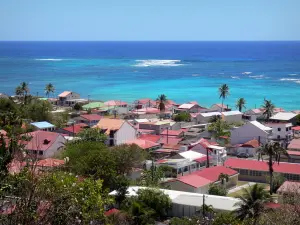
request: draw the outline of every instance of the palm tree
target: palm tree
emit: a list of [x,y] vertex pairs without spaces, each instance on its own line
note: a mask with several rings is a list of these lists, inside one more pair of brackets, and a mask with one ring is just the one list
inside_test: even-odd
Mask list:
[[17,86],[15,90],[15,94],[18,96],[23,96],[24,93],[21,87],[22,86]]
[[246,107],[245,108],[246,102],[244,98],[239,98],[236,103],[236,108],[239,109],[240,113],[244,107],[245,109]]
[[24,93],[25,96],[27,96],[27,95],[30,91],[28,85],[28,83],[24,82],[23,81],[20,85],[21,88]]
[[273,192],[273,171],[274,173],[273,166],[276,161],[279,164],[281,154],[288,156],[288,154],[286,150],[280,146],[280,143],[276,142],[271,142],[269,143],[268,143],[259,148],[257,152],[258,154],[258,160],[262,159],[262,156],[263,154],[268,155],[269,158],[267,163],[269,167],[270,185],[270,193],[272,196]]
[[224,101],[227,96],[229,96],[229,88],[227,84],[224,84],[220,86],[219,89],[219,98],[222,98],[222,105],[221,112],[223,111]]
[[157,99],[156,98],[158,108],[160,111],[160,113],[163,113],[165,110],[165,106],[167,102],[167,98],[166,95],[162,94],[160,95],[159,95]]
[[272,115],[273,115],[275,106],[271,101],[272,100],[268,100],[264,99],[264,105],[263,103],[262,107],[264,110],[263,114],[266,118],[267,122],[269,120]]
[[228,183],[229,179],[229,175],[227,174],[221,173],[218,178],[218,180],[220,180],[222,185],[226,184],[227,181]]
[[49,99],[49,96],[51,92],[54,93],[55,89],[53,85],[53,84],[50,83],[46,85],[45,88],[45,92]]
[[253,224],[257,224],[257,222],[260,216],[263,212],[265,203],[269,202],[271,201],[271,197],[269,193],[265,190],[263,186],[258,184],[253,184],[255,185],[248,187],[250,188],[243,188],[243,194],[239,196],[240,202],[236,203],[235,205],[239,207],[236,211],[237,217],[242,220],[247,219],[249,218],[254,220]]

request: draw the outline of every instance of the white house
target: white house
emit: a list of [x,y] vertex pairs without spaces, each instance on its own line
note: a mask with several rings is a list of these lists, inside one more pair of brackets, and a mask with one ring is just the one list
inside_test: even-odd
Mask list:
[[194,104],[187,103],[180,105],[176,111],[179,112],[198,113],[201,108],[198,104]]
[[102,118],[94,128],[98,128],[102,130],[108,137],[107,144],[111,146],[123,144],[129,141],[136,139],[137,133],[136,129],[126,121],[125,120],[117,119]]
[[221,112],[222,110],[222,112],[226,111],[230,111],[231,109],[227,106],[225,104],[221,105],[223,104],[213,104],[210,109],[210,110],[215,111]]
[[236,155],[241,153],[245,153],[249,155],[251,157],[257,156],[256,155],[257,149],[258,149],[260,145],[257,139],[252,139],[254,140],[247,141],[246,143],[240,144],[237,145],[234,153]]
[[199,142],[193,147],[190,150],[198,152],[202,154],[206,155],[208,150],[208,153],[211,158],[212,164],[215,165],[220,165],[226,160],[227,156],[227,152],[225,147],[222,147],[209,142],[209,141],[203,138],[201,138]]
[[266,126],[256,121],[252,121],[247,123],[240,127],[232,129],[230,132],[231,132],[231,136],[230,140],[232,145],[241,144],[254,139],[260,140],[258,141],[263,144],[267,143],[270,138],[271,140],[272,134],[272,128]]
[[239,111],[224,111],[226,112],[222,112],[222,115],[224,116],[222,116],[224,120],[225,121],[229,123],[237,122],[241,122],[242,120],[242,115],[244,114]]
[[21,142],[25,145],[25,149],[28,150],[29,154],[34,157],[39,158],[49,158],[53,157],[56,153],[64,148],[64,144],[66,143],[66,140],[61,134],[52,132],[44,131],[38,130],[40,131],[36,131],[25,134],[27,140],[25,140]]
[[276,114],[271,117],[270,116],[270,120],[271,122],[280,123],[290,123],[295,124],[296,120],[295,122],[296,118],[297,114],[296,114],[292,112],[280,112]]
[[136,109],[150,108],[156,107],[157,105],[156,101],[153,100],[148,98],[143,99],[135,100],[134,103]]
[[211,120],[212,119],[216,117],[221,117],[222,114],[219,112],[208,112],[206,113],[200,113],[197,117],[198,123],[209,123]]
[[55,129],[55,125],[52,124],[46,121],[42,121],[38,122],[34,122],[30,124],[34,127],[35,130],[49,131],[53,131]]
[[282,141],[286,143],[289,143],[292,139],[293,138],[292,123],[266,123],[265,125],[272,128],[272,134],[271,139],[278,141]]
[[[58,104],[61,105],[67,105],[71,106],[70,101],[77,99],[80,99],[80,95],[78,93],[69,91],[66,91],[62,92],[62,93],[58,95]],[[73,106],[75,104],[74,102]]]
[[264,109],[258,108],[254,109],[252,109],[245,111],[244,115],[248,117],[249,119],[249,120],[253,121],[257,119],[257,118],[262,116],[264,111],[262,110]]

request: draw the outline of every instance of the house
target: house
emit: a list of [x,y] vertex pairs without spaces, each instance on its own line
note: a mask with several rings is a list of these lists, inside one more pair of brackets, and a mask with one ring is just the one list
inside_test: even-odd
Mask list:
[[161,120],[163,121],[157,121],[149,122],[139,123],[139,129],[141,129],[154,130],[157,135],[158,133],[158,135],[162,133],[162,132],[168,128],[170,128],[170,121],[165,121]]
[[205,155],[208,153],[208,155],[212,157],[211,163],[214,165],[220,165],[225,161],[227,156],[227,152],[225,147],[218,146],[216,143],[212,143],[209,141],[203,138],[201,138],[194,146],[190,148],[190,150],[198,152]]
[[214,119],[216,118],[220,118],[222,114],[219,112],[208,112],[206,113],[200,113],[197,117],[197,122],[202,124],[209,123]]
[[[241,202],[239,199],[235,198],[220,196],[195,193],[178,191],[163,189],[158,189],[168,195],[171,200],[172,204],[171,208],[168,212],[168,217],[191,217],[199,214],[199,210],[203,204],[203,199],[205,200],[205,204],[213,207],[217,211],[223,211],[228,212],[235,211],[238,207],[237,203]],[[134,186],[130,186],[127,190],[126,196],[130,197],[137,195],[138,190],[143,189],[148,187]],[[108,194],[112,196],[117,195],[117,191],[114,191]]]
[[297,114],[290,112],[279,112],[277,113],[271,117],[270,118],[270,122],[277,123],[292,123],[294,126],[296,123],[296,118]]
[[176,111],[178,113],[182,112],[193,113],[198,113],[202,107],[201,107],[197,104],[185,103],[181,105],[180,105]]
[[300,153],[300,139],[293,139],[288,146],[287,149],[293,151],[299,151]]
[[[286,181],[277,189],[278,199],[279,203],[284,203],[292,204],[294,203],[290,201],[296,200],[295,199],[295,197],[298,197],[300,193],[300,182],[296,182]],[[296,201],[295,203],[297,204]]]
[[8,99],[9,97],[9,96],[3,93],[0,93],[0,99],[3,98]]
[[87,124],[83,123],[78,123],[80,124],[74,124],[70,126],[66,127],[56,130],[57,133],[60,133],[65,134],[69,136],[75,136],[83,130],[89,127]]
[[84,123],[91,127],[95,126],[101,119],[103,117],[97,114],[83,114],[78,117],[77,117],[73,119],[77,122],[75,123]]
[[132,140],[126,141],[126,144],[134,144],[140,147],[141,149],[149,151],[152,151],[160,148],[161,145],[158,143],[152,141],[141,139],[136,139]]
[[257,139],[253,139],[253,140],[248,141],[242,144],[238,144],[236,147],[235,151],[235,155],[242,153],[246,153],[251,157],[257,156],[256,155],[257,150],[260,146],[259,141]]
[[287,123],[283,122],[279,123],[269,122],[267,123],[265,123],[265,125],[272,128],[272,134],[271,139],[282,143],[284,147],[291,141],[293,137],[292,124],[293,123]]
[[222,116],[223,120],[229,123],[242,122],[242,115],[244,114],[239,111],[224,111],[226,112],[222,112]]
[[104,106],[104,103],[102,102],[91,102],[89,103],[84,105],[81,107],[85,110],[93,110],[98,109]]
[[72,106],[76,104],[76,103],[71,104],[71,102],[75,100],[76,99],[80,99],[80,95],[78,93],[69,91],[66,91],[62,92],[62,93],[58,95],[58,104],[64,106]]
[[98,128],[102,130],[108,137],[107,141],[106,143],[110,146],[118,145],[126,143],[128,141],[132,140],[136,138],[137,133],[136,129],[132,126],[126,121],[125,120],[117,119],[102,118],[94,128]]
[[149,108],[149,107],[151,108],[156,107],[157,104],[156,101],[154,101],[148,98],[144,98],[146,99],[141,99],[134,101],[134,104],[136,109]]
[[25,146],[25,148],[31,156],[32,156],[43,159],[46,158],[51,158],[61,150],[63,149],[66,142],[66,140],[61,134],[57,133],[39,130],[33,132],[27,133],[23,136],[26,136],[28,140],[23,140],[22,142]]
[[282,162],[298,163],[300,163],[300,151],[297,151],[287,150],[287,154],[289,155],[281,155],[280,160]]
[[[230,188],[235,186],[237,185],[238,177],[238,172],[232,169],[224,167],[225,166],[217,166],[215,167],[205,168],[201,170],[193,172],[193,173],[185,175],[169,181],[167,183],[171,190],[183,191],[197,193],[207,194],[209,189],[209,186],[213,184],[218,185],[223,185],[227,187],[225,188]],[[229,180],[223,184],[221,182],[218,177],[222,174],[226,174],[229,176]]]
[[152,142],[159,143],[159,142],[161,138],[161,136],[153,134],[143,134],[139,136],[139,139],[147,140]]
[[223,105],[221,104],[213,104],[210,109],[210,110],[220,112],[231,111],[231,110],[228,106],[227,104],[227,107],[224,103]]
[[262,116],[263,116],[264,110],[261,108],[255,108],[257,109],[252,109],[245,111],[244,115],[245,115],[246,118],[252,121],[258,120],[256,119]]
[[55,125],[52,124],[46,121],[43,121],[39,122],[34,122],[30,124],[34,127],[34,130],[51,131],[53,131],[55,129]]
[[229,132],[231,132],[230,141],[231,139],[231,144],[234,145],[238,144],[245,143],[251,140],[256,139],[260,142],[259,143],[263,144],[267,143],[270,138],[271,140],[272,134],[272,128],[266,126],[256,121],[251,121],[239,127],[235,128],[234,128]]
[[103,103],[108,106],[110,106],[123,107],[127,107],[128,104],[125,102],[118,100],[110,100]]
[[175,137],[179,138],[183,136],[184,135],[184,131],[180,129],[181,130],[171,130],[168,129],[164,130],[161,134],[162,136]]
[[[245,159],[230,158],[225,161],[225,166],[233,169],[238,171],[240,175],[239,176],[239,180],[251,181],[256,182],[261,182],[265,183],[267,182],[267,178],[269,175],[269,167],[266,161],[249,160]],[[273,166],[274,172],[280,174],[290,181],[300,181],[300,164],[280,162],[279,164],[274,162]]]

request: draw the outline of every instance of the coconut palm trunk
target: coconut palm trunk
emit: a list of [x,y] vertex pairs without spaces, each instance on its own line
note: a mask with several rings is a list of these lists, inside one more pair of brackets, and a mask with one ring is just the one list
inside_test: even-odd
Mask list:
[[273,193],[273,187],[272,189],[273,185],[273,170],[274,172],[273,168],[273,164],[272,155],[273,154],[269,155],[269,160],[268,164],[269,168],[270,182],[270,195],[274,194]]

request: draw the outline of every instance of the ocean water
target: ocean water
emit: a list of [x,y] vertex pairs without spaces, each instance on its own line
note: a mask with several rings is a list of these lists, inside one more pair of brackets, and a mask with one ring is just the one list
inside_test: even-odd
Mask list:
[[180,103],[188,101],[198,101],[201,105],[209,107],[211,104],[221,102],[218,95],[218,87],[226,82],[230,88],[230,95],[224,102],[233,108],[237,99],[241,97],[245,98],[247,102],[247,108],[260,107],[264,98],[271,99],[275,105],[289,110],[300,109],[300,42],[0,42],[0,92],[13,94],[15,88],[21,81],[29,82],[31,94],[44,95],[44,88],[47,83],[53,83],[56,89],[55,95],[65,90],[70,90],[80,93],[83,98],[89,95],[91,99],[106,100],[114,99],[131,102],[139,98],[155,98],[160,94],[165,94],[168,98]]

